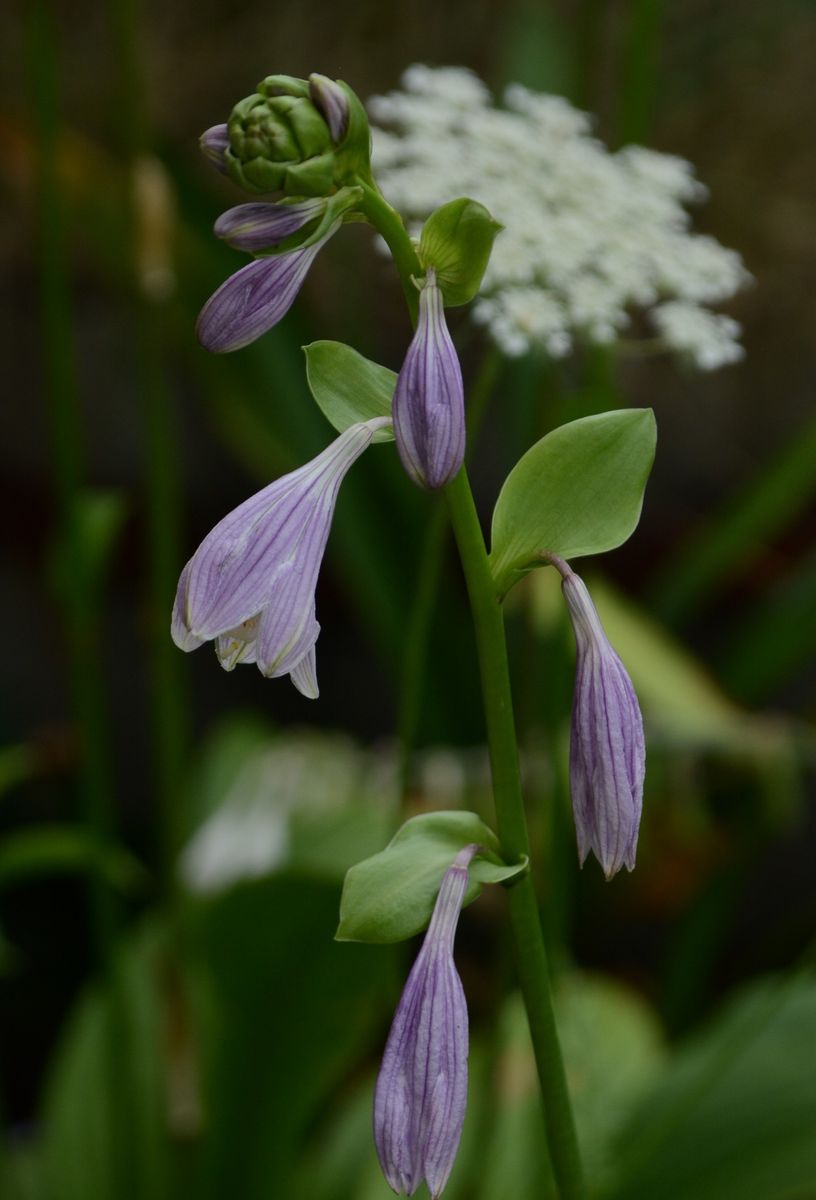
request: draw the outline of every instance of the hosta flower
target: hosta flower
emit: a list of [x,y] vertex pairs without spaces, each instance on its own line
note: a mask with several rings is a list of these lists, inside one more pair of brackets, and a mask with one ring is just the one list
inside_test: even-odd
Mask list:
[[200,313],[196,328],[199,340],[206,350],[218,353],[230,352],[250,344],[278,323],[288,312],[297,295],[315,256],[340,225],[338,220],[322,237],[312,243],[275,256],[260,258],[242,268],[229,278],[209,299]]
[[318,695],[314,649],[320,627],[315,618],[315,589],[340,484],[351,465],[370,443],[376,431],[389,423],[387,418],[377,418],[350,426],[314,460],[272,483],[225,516],[206,537],[181,573],[172,618],[172,638],[182,650],[190,651],[213,639],[221,665],[229,671],[240,662],[255,662],[263,674],[273,678],[289,673],[296,688],[311,699]]
[[388,1183],[397,1194],[413,1195],[424,1178],[434,1199],[441,1194],[451,1172],[461,1136],[467,1096],[468,1016],[463,989],[453,959],[454,937],[467,884],[469,863],[479,848],[473,844],[461,850],[443,878],[430,925],[403,992],[390,1031],[376,1087],[374,1106],[374,1134],[379,1161]]
[[398,377],[393,400],[394,433],[399,455],[406,471],[417,484],[433,489],[440,488],[451,480],[461,467],[465,448],[464,390],[460,364],[446,324],[442,294],[433,270],[429,270],[420,294],[418,325]]
[[593,851],[608,880],[624,866],[631,872],[635,865],[645,769],[645,745],[642,719],[638,701],[626,669],[609,642],[585,584],[562,560],[548,556],[563,575],[562,587],[576,639],[577,658],[570,745],[570,784],[580,863]]

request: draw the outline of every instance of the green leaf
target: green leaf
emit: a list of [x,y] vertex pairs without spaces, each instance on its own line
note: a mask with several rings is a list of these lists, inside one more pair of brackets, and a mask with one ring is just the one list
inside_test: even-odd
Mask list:
[[[355,423],[377,417],[390,417],[397,376],[393,371],[369,360],[350,347],[340,342],[320,340],[303,347],[307,363],[307,380],[314,399],[332,425],[341,432]],[[393,441],[393,432],[387,428],[375,432],[373,442]]]
[[549,551],[568,559],[603,552],[617,547],[629,537],[638,523],[645,486],[654,457],[656,432],[652,410],[626,409],[581,419],[562,426],[541,439],[518,461],[503,485],[493,514],[491,568],[498,593],[503,596],[516,581],[540,563],[540,551]]
[[459,811],[440,811],[414,817],[403,825],[385,849],[351,868],[346,875],[340,907],[340,921],[336,936],[337,940],[388,943],[404,940],[423,930],[428,924],[442,879],[457,853],[466,845],[476,843],[484,849],[471,863],[464,903],[469,903],[479,895],[483,884],[505,882],[526,869],[526,860],[509,866],[500,859],[497,836],[474,813]]
[[98,871],[113,886],[125,891],[131,891],[145,881],[146,873],[141,864],[121,846],[101,843],[98,839],[79,826],[54,824],[44,824],[21,829],[6,836],[0,844],[0,888],[28,879],[58,874]]
[[483,205],[466,197],[444,204],[429,217],[423,228],[418,249],[418,256],[423,265],[434,269],[446,306],[456,306],[466,304],[478,293],[495,238],[503,226],[494,220]]
[[616,1150],[617,1178],[608,1200],[723,1200],[733,1197],[767,1200],[812,1196],[816,1169],[816,1086],[812,1050],[816,1042],[816,979],[810,970],[795,977],[758,981],[731,1003],[713,1024],[679,1049],[664,1076],[649,1090],[620,1133]]

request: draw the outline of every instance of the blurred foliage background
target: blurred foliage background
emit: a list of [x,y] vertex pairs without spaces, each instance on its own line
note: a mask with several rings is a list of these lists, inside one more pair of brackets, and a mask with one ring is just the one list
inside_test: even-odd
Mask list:
[[[639,531],[593,577],[604,621],[643,698],[650,762],[637,872],[606,886],[593,864],[577,872],[564,774],[573,649],[546,572],[514,592],[508,616],[542,911],[554,947],[563,1034],[584,1149],[598,1195],[636,1200],[805,1200],[816,1196],[816,982],[813,978],[816,593],[816,270],[813,70],[816,12],[809,0],[562,0],[351,5],[117,0],[101,4],[23,0],[7,14],[0,114],[5,385],[0,444],[6,537],[0,597],[4,636],[0,769],[0,1190],[3,1200],[159,1200],[166,1196],[372,1200],[387,1195],[370,1142],[370,1100],[378,1057],[412,949],[333,944],[340,883],[350,863],[380,849],[407,812],[460,805],[491,814],[475,664],[462,584],[451,553],[428,588],[432,617],[426,668],[413,709],[399,706],[405,647],[432,507],[382,450],[359,461],[342,491],[319,589],[321,699],[315,704],[249,668],[223,674],[207,649],[187,658],[172,648],[166,626],[178,571],[206,531],[252,490],[320,450],[331,432],[307,393],[300,345],[321,336],[342,340],[397,369],[407,340],[399,288],[364,227],[352,226],[319,257],[293,313],[259,344],[221,361],[194,343],[194,315],[237,258],[210,235],[214,217],[241,197],[200,158],[196,139],[269,71],[343,77],[364,97],[394,87],[410,62],[469,65],[497,90],[511,80],[564,95],[594,114],[607,145],[635,141],[690,158],[712,195],[694,222],[742,253],[756,281],[729,308],[745,327],[746,361],[710,375],[685,372],[667,358],[628,361],[589,351],[558,365],[532,358],[497,365],[472,470],[486,519],[504,473],[537,433],[562,420],[622,404],[655,406],[661,442]],[[500,889],[490,889],[463,918],[457,948],[473,1026],[471,1103],[450,1200],[553,1195],[522,1017],[514,997]],[[399,723],[418,747],[402,797]],[[462,342],[466,380],[485,349],[474,336]]]

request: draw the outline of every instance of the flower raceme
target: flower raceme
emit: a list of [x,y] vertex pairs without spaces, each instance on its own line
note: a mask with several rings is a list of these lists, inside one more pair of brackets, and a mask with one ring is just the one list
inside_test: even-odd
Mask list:
[[570,744],[570,783],[580,863],[593,851],[609,880],[624,866],[630,871],[634,868],[641,811],[645,764],[645,746],[642,718],[637,698],[626,670],[608,640],[586,586],[564,561],[553,555],[545,555],[562,574],[562,589],[569,611],[576,642],[577,657]]
[[451,1171],[461,1136],[467,1097],[468,1016],[463,989],[453,959],[454,937],[467,884],[469,863],[480,847],[471,844],[460,851],[443,878],[427,933],[404,989],[389,1034],[376,1087],[374,1105],[374,1132],[378,1157],[387,1182],[398,1195],[413,1195],[424,1178],[434,1200],[442,1193]]
[[225,516],[210,532],[181,572],[172,617],[172,640],[187,652],[212,639],[221,665],[229,671],[240,662],[256,663],[263,674],[274,678],[288,673],[297,689],[310,699],[318,696],[314,649],[320,628],[315,618],[315,588],[339,489],[345,474],[389,419],[382,417],[351,425],[312,461],[272,483]]
[[418,325],[398,377],[393,402],[394,433],[398,451],[405,470],[418,485],[433,489],[441,488],[454,477],[462,465],[465,447],[464,391],[461,369],[445,320],[443,298],[433,270],[429,269],[420,293]]

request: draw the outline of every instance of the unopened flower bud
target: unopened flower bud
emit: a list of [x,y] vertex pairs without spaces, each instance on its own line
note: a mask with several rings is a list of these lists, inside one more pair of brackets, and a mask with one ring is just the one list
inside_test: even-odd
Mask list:
[[199,142],[202,153],[221,173],[227,174],[226,153],[229,147],[229,136],[227,124],[219,124],[208,129],[201,135]]
[[464,390],[460,365],[445,319],[443,298],[433,270],[429,271],[421,291],[417,328],[397,380],[393,404],[394,431],[399,454],[405,470],[417,484],[432,489],[440,488],[450,481],[461,467],[465,448]]
[[313,102],[323,116],[329,128],[333,142],[338,145],[344,140],[349,126],[350,111],[348,94],[339,83],[321,74],[313,73],[309,79],[310,94]]

